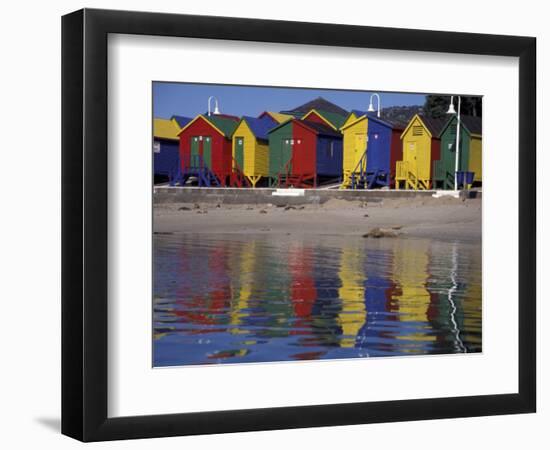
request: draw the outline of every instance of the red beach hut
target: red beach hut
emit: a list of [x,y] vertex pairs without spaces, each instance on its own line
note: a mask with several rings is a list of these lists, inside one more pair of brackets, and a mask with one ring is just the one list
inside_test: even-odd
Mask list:
[[180,172],[178,178],[179,184],[183,184],[192,177],[197,178],[199,186],[226,186],[232,172],[232,134],[238,124],[239,119],[234,116],[217,114],[209,116],[200,114],[179,131]]
[[342,135],[326,125],[314,122],[292,119],[270,130],[268,134],[270,151],[269,166],[269,175],[272,181],[272,185],[301,188],[316,187],[320,182],[339,179],[342,172]]

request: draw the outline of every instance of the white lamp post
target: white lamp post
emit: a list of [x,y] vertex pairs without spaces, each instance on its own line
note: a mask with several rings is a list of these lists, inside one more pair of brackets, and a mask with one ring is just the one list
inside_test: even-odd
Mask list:
[[373,93],[370,98],[368,109],[367,111],[370,112],[374,112],[375,110],[373,106],[373,98],[375,95],[378,101],[377,117],[380,118],[380,110],[381,106],[380,97],[377,93]]
[[453,102],[454,96],[451,96],[451,100],[447,114],[457,114],[456,140],[455,165],[454,188],[456,192],[458,189],[458,179],[459,157],[459,146],[460,124],[461,98],[459,95],[458,97],[458,114],[455,110]]
[[221,114],[220,113],[218,105],[218,100],[216,97],[212,96],[211,95],[208,99],[208,116],[211,116],[211,100],[214,99],[215,101],[215,105],[213,113],[215,115]]

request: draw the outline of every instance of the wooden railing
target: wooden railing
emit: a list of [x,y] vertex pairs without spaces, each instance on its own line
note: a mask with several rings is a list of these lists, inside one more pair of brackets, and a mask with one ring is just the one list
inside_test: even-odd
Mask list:
[[399,180],[407,180],[409,176],[409,162],[407,161],[397,161],[396,166],[396,179]]

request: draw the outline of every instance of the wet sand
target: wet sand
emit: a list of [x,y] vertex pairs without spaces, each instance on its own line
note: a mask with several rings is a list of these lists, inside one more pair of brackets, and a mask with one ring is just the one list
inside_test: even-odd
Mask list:
[[387,199],[382,202],[371,203],[332,199],[321,205],[309,205],[289,207],[281,207],[270,204],[260,205],[224,205],[179,203],[157,204],[154,208],[154,233],[227,233],[250,234],[263,233],[293,235],[363,235],[376,228],[392,230],[401,237],[419,237],[452,240],[481,241],[481,199],[472,199],[464,200],[445,197],[441,198]]

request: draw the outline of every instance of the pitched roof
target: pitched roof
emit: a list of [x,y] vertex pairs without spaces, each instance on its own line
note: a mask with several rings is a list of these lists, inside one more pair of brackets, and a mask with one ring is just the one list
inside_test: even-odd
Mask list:
[[327,125],[321,124],[321,123],[304,120],[297,120],[296,122],[302,124],[311,129],[320,135],[338,137],[342,137],[342,135]]
[[482,135],[482,118],[480,117],[467,115],[463,116],[461,114],[461,122],[465,127],[471,134],[475,134]]
[[170,119],[154,118],[153,123],[153,135],[155,138],[175,140],[178,140],[178,134],[180,130],[178,126]]
[[[482,135],[482,121],[481,117],[471,116],[465,115],[461,115],[461,124],[466,130],[470,134]],[[456,123],[457,115],[453,115],[445,121],[444,125],[440,131],[440,136],[446,131],[451,124]],[[454,125],[456,129],[456,124]]]
[[277,112],[268,111],[264,111],[263,113],[258,116],[258,118],[269,117],[273,118],[279,124],[294,118],[294,116],[289,114],[285,114]]
[[401,122],[393,119],[385,118],[379,118],[376,113],[365,111],[357,110],[353,109],[355,110],[350,111],[358,117],[367,116],[371,120],[378,122],[381,124],[397,130],[404,130],[407,124]]
[[343,125],[347,122],[350,117],[354,116],[355,120],[340,128],[341,130],[347,128],[356,123],[361,119],[365,117],[372,121],[380,123],[382,125],[394,130],[402,131],[406,128],[407,124],[405,124],[396,120],[387,118],[378,118],[376,114],[374,113],[357,110],[352,110],[348,116],[345,120]]
[[210,116],[203,116],[204,118],[221,131],[222,131],[226,138],[230,138],[238,125],[238,118],[233,116],[219,115],[212,115]]
[[418,114],[418,116],[424,124],[428,129],[433,137],[439,137],[440,133],[444,127],[447,122],[447,118],[434,118],[427,116],[423,114]]
[[192,119],[187,117],[177,115],[173,115],[171,118],[171,120],[175,120],[179,126],[181,128],[182,128],[189,123]]
[[268,139],[268,134],[269,130],[277,126],[279,124],[271,117],[267,115],[260,118],[256,118],[247,116],[243,116],[242,120],[245,121],[256,138],[266,140]]
[[337,113],[320,110],[312,109],[301,118],[303,119],[311,113],[314,112],[318,114],[337,129],[339,129],[345,123],[347,116]]
[[319,97],[297,107],[286,111],[280,111],[283,113],[292,114],[294,115],[299,113],[304,114],[308,112],[313,109],[339,114],[347,117],[348,112],[344,109],[333,103],[321,97]]

